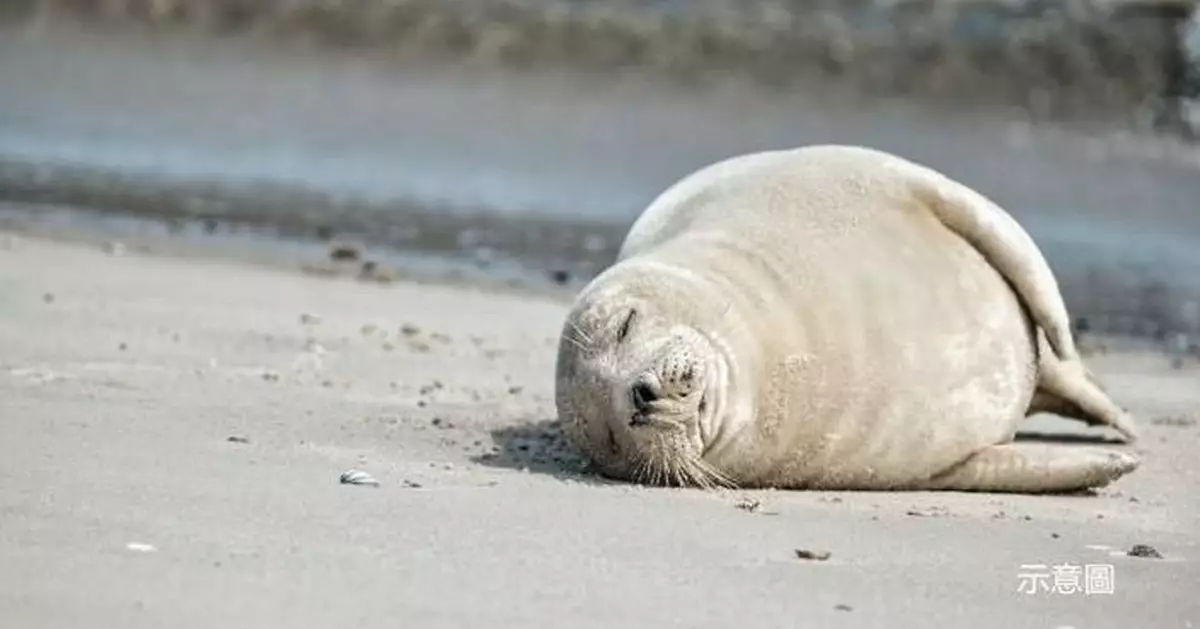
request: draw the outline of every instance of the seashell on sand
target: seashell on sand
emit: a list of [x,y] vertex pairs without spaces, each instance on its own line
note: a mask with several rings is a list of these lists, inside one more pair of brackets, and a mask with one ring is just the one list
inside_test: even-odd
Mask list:
[[368,473],[360,470],[353,469],[345,472],[341,475],[340,480],[341,484],[362,485],[367,485],[376,487],[380,487],[380,482]]

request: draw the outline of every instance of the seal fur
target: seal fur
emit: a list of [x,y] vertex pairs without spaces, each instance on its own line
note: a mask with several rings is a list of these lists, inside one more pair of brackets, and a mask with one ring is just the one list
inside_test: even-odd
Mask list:
[[1032,239],[1009,214],[977,192],[927,167],[894,155],[863,147],[826,145],[742,155],[702,168],[662,192],[632,225],[615,262],[580,291],[563,327],[556,368],[556,406],[568,435],[600,472],[610,477],[655,485],[851,489],[931,489],[1024,492],[1070,491],[1107,484],[1138,467],[1138,458],[1119,450],[1095,447],[1057,447],[1013,442],[1018,425],[1031,413],[1052,412],[1111,428],[1130,441],[1137,437],[1133,419],[1114,403],[1083,364],[1071,335],[1068,314],[1053,273]]

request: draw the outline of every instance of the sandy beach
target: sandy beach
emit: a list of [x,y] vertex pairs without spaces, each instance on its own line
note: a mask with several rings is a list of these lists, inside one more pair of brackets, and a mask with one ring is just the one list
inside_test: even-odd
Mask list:
[[[10,627],[734,627],[1192,627],[1200,624],[1198,544],[1200,461],[1200,365],[1175,368],[1160,353],[1112,350],[1092,356],[1091,365],[1141,421],[1143,468],[1094,495],[1043,497],[922,493],[715,492],[630,487],[585,476],[553,426],[553,359],[565,299],[407,280],[384,284],[324,277],[230,259],[100,247],[86,242],[0,232],[0,615]],[[1023,575],[1057,567],[1111,566],[1112,592],[1092,591],[1022,592]],[[1032,419],[1029,431],[1064,442],[1104,440],[1110,435],[1053,418]],[[379,487],[339,484],[348,469],[367,471]],[[1137,544],[1151,545],[1162,558],[1128,556]],[[826,561],[799,559],[797,550],[831,553]]]

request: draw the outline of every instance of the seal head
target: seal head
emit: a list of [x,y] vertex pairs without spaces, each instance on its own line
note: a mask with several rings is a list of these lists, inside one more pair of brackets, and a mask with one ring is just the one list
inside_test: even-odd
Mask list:
[[732,482],[703,458],[723,434],[721,418],[729,388],[729,361],[711,327],[703,324],[707,317],[693,318],[702,312],[697,306],[681,307],[680,295],[639,291],[639,284],[600,276],[570,314],[564,326],[557,367],[557,403],[569,436],[605,476],[644,484],[672,486],[728,486]]

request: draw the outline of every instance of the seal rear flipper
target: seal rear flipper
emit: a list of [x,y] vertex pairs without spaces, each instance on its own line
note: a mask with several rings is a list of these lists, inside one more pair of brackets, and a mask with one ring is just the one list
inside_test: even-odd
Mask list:
[[1005,443],[986,447],[944,472],[930,479],[922,489],[1014,493],[1058,493],[1078,491],[1105,486],[1136,469],[1141,462],[1133,454],[1104,448],[1024,443]]
[[1138,439],[1138,430],[1132,416],[1113,401],[1081,361],[1061,361],[1052,355],[1043,355],[1040,361],[1038,387],[1029,408],[1030,413],[1044,411],[1083,421],[1090,425],[1102,425],[1111,427],[1120,433],[1128,443],[1132,443]]

